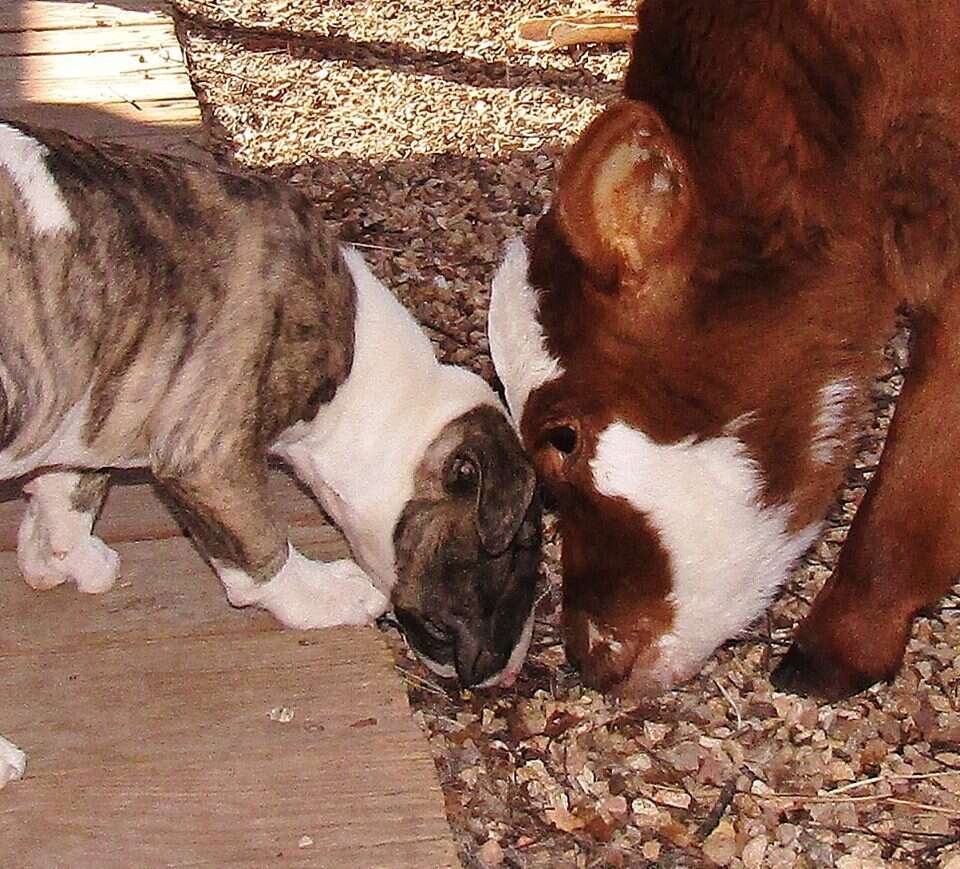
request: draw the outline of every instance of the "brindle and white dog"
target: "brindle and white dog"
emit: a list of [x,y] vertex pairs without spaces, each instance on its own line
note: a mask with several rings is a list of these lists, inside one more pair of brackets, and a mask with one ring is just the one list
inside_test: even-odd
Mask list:
[[[437,363],[426,335],[353,250],[337,251],[311,202],[283,184],[231,175],[113,145],[94,145],[57,132],[0,123],[0,479],[32,475],[23,489],[30,498],[17,543],[23,578],[38,590],[72,580],[82,592],[106,592],[118,577],[119,557],[91,532],[107,489],[109,468],[147,466],[183,509],[186,525],[222,581],[231,604],[261,606],[290,627],[305,628],[370,623],[392,605],[411,645],[435,670],[472,685],[513,678],[529,645],[540,538],[534,476],[493,390],[475,373]],[[356,561],[315,562],[293,548],[281,523],[267,511],[264,489],[268,455],[287,461],[346,534]],[[23,773],[23,755],[0,739],[0,784]]]

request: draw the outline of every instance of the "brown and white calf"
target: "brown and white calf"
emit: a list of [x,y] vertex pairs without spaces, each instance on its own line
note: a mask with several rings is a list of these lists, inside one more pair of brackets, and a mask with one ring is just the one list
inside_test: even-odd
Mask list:
[[525,244],[514,242],[495,280],[490,316],[491,350],[524,442],[561,515],[566,648],[589,684],[630,694],[658,692],[693,675],[719,644],[736,635],[760,614],[818,532],[854,453],[883,349],[902,311],[912,323],[911,366],[881,460],[835,569],[773,679],[779,686],[838,698],[897,672],[915,613],[943,597],[960,571],[960,71],[960,6],[951,1],[648,0],[641,8],[623,100],[604,111],[575,143],[562,168],[554,202]]

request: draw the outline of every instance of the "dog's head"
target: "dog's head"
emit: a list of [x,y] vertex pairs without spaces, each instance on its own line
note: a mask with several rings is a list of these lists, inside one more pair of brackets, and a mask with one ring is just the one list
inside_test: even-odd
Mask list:
[[458,677],[464,685],[506,683],[515,678],[529,646],[540,551],[539,503],[535,497],[536,477],[504,408],[490,385],[472,371],[437,362],[430,342],[413,318],[373,273],[354,249],[342,254],[356,293],[355,345],[351,372],[330,403],[321,407],[314,420],[295,426],[280,444],[279,453],[289,459],[348,538],[354,557],[382,593],[390,598],[409,645],[439,674]]
[[535,586],[540,553],[540,518],[532,471],[505,416],[492,406],[480,406],[449,422],[428,447],[415,473],[413,494],[400,515],[394,531],[397,578],[392,594],[395,613],[411,646],[435,672],[448,676],[457,675],[463,684],[470,685],[512,680],[521,664],[530,640]]
[[688,156],[657,114],[645,104],[625,101],[605,111],[574,146],[561,171],[553,207],[542,217],[527,246],[514,241],[494,281],[489,322],[491,353],[525,446],[559,514],[564,578],[564,631],[568,655],[593,686],[633,693],[656,693],[694,674],[711,652],[758,616],[811,540],[849,461],[864,394],[867,339],[854,311],[822,300],[844,298],[842,284],[820,293],[833,277],[813,253],[791,254],[789,238],[750,233],[699,195]]

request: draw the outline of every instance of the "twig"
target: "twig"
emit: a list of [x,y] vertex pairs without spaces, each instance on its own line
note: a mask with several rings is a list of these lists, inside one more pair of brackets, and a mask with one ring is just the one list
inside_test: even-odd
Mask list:
[[354,241],[349,243],[355,247],[379,250],[390,252],[398,253],[402,252],[402,249],[398,248],[375,244]]
[[875,777],[849,783],[822,793],[821,796],[837,795],[860,787],[888,781],[920,780],[935,779],[957,775],[957,773],[952,772],[942,772],[915,774],[899,774],[879,775]]
[[951,846],[955,844],[960,844],[960,832],[950,835],[944,836],[937,842],[931,844],[915,852],[915,856],[926,857],[930,857],[943,849]]
[[448,694],[439,686],[429,680],[407,671],[396,665],[395,670],[400,673],[401,677],[406,681],[413,685],[448,699]]
[[731,706],[735,714],[737,722],[737,731],[741,730],[743,725],[742,715],[738,706],[729,693],[718,679],[714,678],[713,680],[719,691]]
[[897,798],[889,795],[838,796],[806,794],[802,793],[782,793],[760,794],[750,793],[754,799],[763,800],[783,799],[788,800],[801,800],[807,803],[824,804],[883,802],[903,806],[956,818],[960,818],[960,811],[904,799]]
[[712,809],[698,829],[697,834],[701,841],[705,840],[716,828],[732,801],[736,793],[736,779],[730,779],[722,788],[716,803]]

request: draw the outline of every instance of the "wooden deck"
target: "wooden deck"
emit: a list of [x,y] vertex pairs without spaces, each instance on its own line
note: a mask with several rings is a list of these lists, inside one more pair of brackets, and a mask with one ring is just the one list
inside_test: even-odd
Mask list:
[[[20,579],[14,551],[22,504],[14,488],[0,498],[0,733],[28,752],[27,776],[0,791],[0,866],[21,868],[262,867],[277,864],[305,867],[415,869],[458,866],[436,772],[424,735],[412,720],[403,684],[382,635],[370,627],[304,632],[284,631],[267,614],[229,608],[219,584],[146,481],[113,488],[97,531],[122,557],[119,585],[102,596],[84,596],[69,586],[38,594]],[[157,0],[117,0],[113,3],[6,0],[0,3],[0,115],[204,159],[200,114],[165,5]],[[322,521],[319,509],[285,474],[271,474],[271,503],[291,524],[293,542],[309,554],[330,559],[348,554],[341,536]]]
[[117,0],[113,3],[70,0],[6,0],[0,4],[0,117],[60,127],[79,134],[131,142],[155,150],[173,151],[197,158],[204,158],[200,109],[191,85],[168,6],[161,0]]
[[[282,630],[267,614],[229,608],[217,581],[146,482],[113,488],[97,529],[120,554],[124,565],[118,586],[103,595],[86,596],[69,587],[34,593],[20,578],[13,550],[22,505],[18,498],[0,504],[0,733],[29,754],[26,777],[0,791],[0,854],[16,854],[17,869],[63,866],[101,869],[164,866],[263,867],[274,862],[305,867],[428,867],[457,865],[435,769],[425,739],[412,720],[406,696],[382,638],[372,627],[303,632]],[[317,507],[283,473],[271,477],[271,503],[291,523],[294,543],[315,557],[342,557],[347,550],[337,531],[319,522]]]

